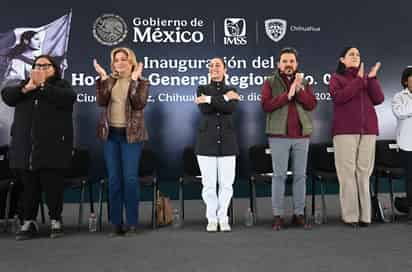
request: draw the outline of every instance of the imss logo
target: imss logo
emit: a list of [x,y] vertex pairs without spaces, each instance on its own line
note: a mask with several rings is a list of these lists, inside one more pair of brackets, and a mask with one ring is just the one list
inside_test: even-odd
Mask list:
[[225,35],[224,40],[224,44],[227,45],[246,45],[247,43],[246,30],[246,20],[243,18],[226,18],[224,21],[224,33]]

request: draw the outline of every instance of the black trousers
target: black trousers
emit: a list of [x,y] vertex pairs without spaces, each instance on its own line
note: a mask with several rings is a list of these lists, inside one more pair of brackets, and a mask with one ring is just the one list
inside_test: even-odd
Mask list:
[[405,182],[407,195],[408,203],[408,207],[412,207],[412,151],[405,151],[401,150],[401,155],[403,166],[405,170]]
[[[15,183],[13,189],[11,193],[10,210],[8,216],[10,218],[11,218],[15,215],[22,216],[22,209],[23,211],[22,202],[22,198],[23,186],[19,178],[15,178]],[[6,203],[7,195],[7,190],[4,190],[0,192],[0,219],[3,219],[5,216]]]
[[34,220],[36,219],[42,191],[45,192],[47,207],[48,205],[49,215],[51,220],[61,220],[61,215],[63,207],[64,184],[63,177],[63,171],[60,169],[41,169],[33,171],[25,170],[20,170],[20,176],[24,186],[23,197],[23,220]]

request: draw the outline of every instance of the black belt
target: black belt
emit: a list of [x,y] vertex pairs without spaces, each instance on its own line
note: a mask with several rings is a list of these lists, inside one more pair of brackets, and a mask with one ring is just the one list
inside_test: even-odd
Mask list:
[[110,126],[109,128],[109,132],[123,135],[126,135],[126,128],[124,127],[114,127]]

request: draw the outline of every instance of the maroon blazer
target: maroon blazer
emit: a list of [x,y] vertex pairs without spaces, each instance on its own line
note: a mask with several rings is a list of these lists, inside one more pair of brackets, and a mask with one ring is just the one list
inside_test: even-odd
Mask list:
[[333,73],[331,77],[329,87],[329,91],[333,99],[334,108],[332,132],[333,135],[346,134],[366,134],[379,135],[377,115],[374,106],[381,104],[384,100],[384,95],[376,77],[370,78],[367,77],[361,78],[357,76],[358,68],[349,68],[342,74]]

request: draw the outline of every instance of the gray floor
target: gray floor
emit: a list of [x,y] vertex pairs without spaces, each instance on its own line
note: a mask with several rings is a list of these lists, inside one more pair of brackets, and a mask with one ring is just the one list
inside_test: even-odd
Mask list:
[[[86,225],[79,233],[76,228],[77,207],[73,205],[65,205],[64,213],[65,223],[65,236],[54,240],[48,239],[48,225],[42,225],[40,237],[29,241],[16,242],[11,234],[0,234],[0,272],[13,271],[114,271],[118,272],[141,271],[317,271],[395,271],[399,272],[412,271],[412,225],[407,225],[401,216],[397,223],[383,224],[374,224],[368,228],[354,229],[342,225],[339,220],[339,205],[337,196],[328,196],[327,200],[329,220],[328,224],[314,226],[312,230],[304,230],[291,227],[279,232],[273,232],[270,227],[270,199],[259,199],[259,223],[251,228],[243,227],[243,218],[249,202],[245,199],[235,199],[236,222],[231,233],[220,233],[210,234],[205,232],[204,207],[200,201],[186,201],[186,219],[184,228],[178,229],[167,227],[154,231],[149,228],[150,208],[149,203],[144,203],[141,208],[142,231],[134,237],[109,238],[109,226],[105,224],[104,233],[88,233]],[[288,198],[287,203],[290,212],[291,202]]]

